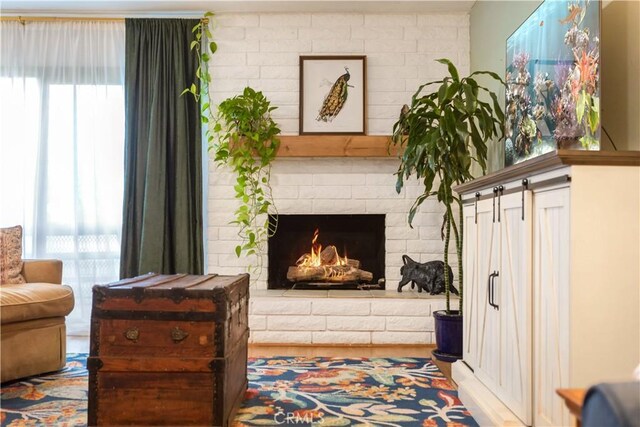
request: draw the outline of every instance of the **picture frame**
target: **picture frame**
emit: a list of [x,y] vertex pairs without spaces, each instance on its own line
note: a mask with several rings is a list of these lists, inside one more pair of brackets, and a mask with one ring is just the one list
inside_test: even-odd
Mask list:
[[366,131],[366,56],[360,55],[338,55],[336,56],[300,56],[299,125],[299,135],[339,134],[346,135],[365,135]]

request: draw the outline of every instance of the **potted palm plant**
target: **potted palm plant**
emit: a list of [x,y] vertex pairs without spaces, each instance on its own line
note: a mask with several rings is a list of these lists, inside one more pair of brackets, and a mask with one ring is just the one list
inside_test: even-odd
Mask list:
[[[452,62],[446,59],[436,60],[447,66],[449,75],[440,80],[429,82],[419,87],[412,98],[411,106],[405,106],[399,119],[393,126],[392,144],[399,146],[402,150],[400,167],[397,172],[396,190],[400,192],[406,180],[413,176],[424,183],[424,191],[415,201],[409,211],[408,220],[410,226],[420,205],[430,197],[435,197],[445,208],[442,227],[445,271],[448,271],[450,238],[453,231],[457,255],[459,294],[459,310],[452,310],[450,300],[450,279],[448,274],[444,274],[445,284],[446,310],[434,312],[437,350],[433,353],[438,359],[450,361],[459,358],[462,353],[463,281],[462,247],[463,238],[462,199],[452,191],[452,186],[461,184],[473,178],[470,168],[473,162],[477,162],[484,174],[486,170],[487,148],[486,142],[503,136],[504,116],[495,93],[480,85],[473,76],[485,74],[505,85],[497,74],[485,71],[477,71],[466,77],[460,78],[458,71]],[[492,99],[490,103],[483,100],[486,95]],[[457,207],[457,219],[454,211]]]

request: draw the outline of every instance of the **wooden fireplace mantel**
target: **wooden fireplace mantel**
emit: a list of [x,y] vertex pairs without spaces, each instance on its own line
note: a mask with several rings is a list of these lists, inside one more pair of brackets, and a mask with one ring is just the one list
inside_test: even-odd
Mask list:
[[389,146],[391,136],[347,135],[301,135],[299,136],[280,136],[281,144],[278,154],[279,157],[366,157],[389,158],[396,158],[399,150],[394,146]]

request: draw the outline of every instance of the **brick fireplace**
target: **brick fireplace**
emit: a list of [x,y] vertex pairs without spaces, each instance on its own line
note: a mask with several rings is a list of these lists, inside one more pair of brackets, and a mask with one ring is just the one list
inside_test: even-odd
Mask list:
[[[280,215],[384,215],[384,249],[384,276],[387,282],[387,290],[394,291],[399,279],[403,253],[423,262],[442,258],[442,242],[440,238],[440,228],[443,212],[442,207],[434,200],[426,201],[414,219],[412,229],[407,223],[407,214],[413,201],[421,192],[422,188],[419,182],[409,182],[400,195],[395,190],[395,173],[398,163],[397,159],[339,158],[322,159],[316,158],[299,158],[295,159],[277,159],[273,166],[272,181],[274,200]],[[210,271],[222,274],[234,274],[250,265],[251,259],[235,257],[234,248],[239,242],[236,227],[230,224],[237,203],[234,199],[233,175],[223,170],[217,170],[211,164],[209,199],[207,264]],[[268,289],[268,259],[264,257],[260,274],[251,283],[252,289]]]
[[[433,339],[432,311],[443,308],[443,298],[417,294],[406,287],[402,294],[396,293],[403,253],[423,262],[443,258],[440,228],[443,211],[436,201],[430,200],[423,204],[411,228],[407,224],[407,214],[412,203],[422,190],[419,182],[409,182],[400,195],[395,192],[395,174],[398,159],[351,157],[329,158],[278,158],[273,165],[272,182],[275,202],[281,215],[384,215],[384,264],[385,290],[310,290],[268,289],[268,258],[263,259],[261,274],[253,277],[250,309],[251,341],[268,343],[393,344],[430,343]],[[437,58],[451,58],[465,75],[469,70],[469,14],[441,14],[301,13],[295,14],[235,13],[218,15],[215,36],[219,48],[212,60],[212,74],[216,80],[212,87],[213,102],[235,95],[247,85],[263,91],[278,109],[273,113],[284,135],[298,135],[299,55],[354,54],[367,55],[367,134],[388,136],[403,104],[408,102],[418,86],[426,81],[440,78],[447,70],[433,60]],[[235,257],[234,249],[238,242],[237,231],[230,223],[236,203],[233,197],[234,176],[210,164],[207,229],[207,265],[209,273],[236,274],[246,269],[249,260]]]
[[[403,253],[423,262],[442,258],[442,242],[439,237],[443,210],[436,201],[430,200],[424,203],[410,228],[407,223],[407,212],[421,188],[418,182],[410,182],[399,195],[395,190],[396,159],[348,158],[307,158],[275,160],[272,173],[273,195],[280,215],[379,215],[384,217],[384,264],[385,290],[310,290],[268,289],[268,260],[265,256],[261,273],[252,280],[250,310],[251,342],[306,344],[425,344],[433,342],[433,311],[444,308],[444,297],[419,294],[407,286],[401,294],[397,290]],[[224,170],[215,169],[212,164],[209,189],[208,242],[208,271],[222,274],[236,274],[247,269],[250,260],[236,257],[233,251],[238,242],[236,227],[229,224],[236,205],[233,195],[233,176]]]

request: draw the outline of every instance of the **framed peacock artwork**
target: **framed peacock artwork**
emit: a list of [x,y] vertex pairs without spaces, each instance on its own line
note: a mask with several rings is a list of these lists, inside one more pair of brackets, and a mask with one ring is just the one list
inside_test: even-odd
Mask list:
[[364,135],[366,130],[366,56],[300,56],[300,118],[299,131],[301,135],[308,134],[341,134]]

